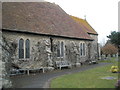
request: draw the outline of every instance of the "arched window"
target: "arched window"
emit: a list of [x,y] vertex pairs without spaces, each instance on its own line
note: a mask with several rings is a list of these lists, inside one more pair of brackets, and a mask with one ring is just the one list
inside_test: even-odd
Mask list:
[[51,52],[53,52],[53,39],[50,37],[51,48]]
[[25,52],[25,56],[26,58],[30,58],[30,40],[28,38],[25,43],[25,47],[26,45],[25,50],[26,48]]
[[60,42],[58,42],[57,51],[57,57],[60,57]]
[[64,44],[65,43],[61,42],[61,57],[65,56],[64,55]]
[[83,54],[85,57],[85,51],[86,53],[85,48],[85,43],[83,43]]
[[83,48],[81,47],[83,47],[81,42],[80,45],[80,54],[82,57],[83,53]]
[[57,57],[62,57],[63,59],[64,55],[64,43],[62,42],[58,42],[57,53]]
[[85,56],[86,51],[85,47],[85,43],[80,43],[80,56]]
[[22,58],[24,58],[24,40],[21,38],[19,41],[19,56],[20,60]]

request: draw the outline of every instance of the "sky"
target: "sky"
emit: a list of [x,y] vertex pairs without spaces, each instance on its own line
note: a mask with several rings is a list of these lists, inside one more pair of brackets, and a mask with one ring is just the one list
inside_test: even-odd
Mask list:
[[[98,36],[98,42],[102,44],[106,44],[105,43],[107,39],[106,35],[107,37],[111,32],[112,31],[118,31],[118,3],[120,0],[44,0],[47,1],[58,4],[64,11],[70,15],[76,16],[80,18],[85,19],[85,15],[86,17],[86,19],[89,24],[97,31],[99,35]],[[39,1],[37,2],[41,1],[45,1],[43,0],[0,0],[1,1],[22,1],[26,2],[24,1],[34,2]]]
[[97,31],[99,35],[98,36],[98,42],[102,44],[106,44],[105,43],[108,38],[105,36],[108,36],[111,32],[112,31],[118,31],[118,3],[120,0],[45,0],[48,1],[53,2],[57,4],[67,13],[71,15],[76,16],[80,18],[85,19],[85,15],[86,17],[86,19],[89,24]]

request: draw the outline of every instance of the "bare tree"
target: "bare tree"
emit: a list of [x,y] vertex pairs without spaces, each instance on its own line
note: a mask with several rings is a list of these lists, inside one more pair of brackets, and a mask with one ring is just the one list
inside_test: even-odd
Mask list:
[[113,54],[117,54],[118,50],[113,44],[106,44],[105,46],[101,48],[102,53],[106,55],[106,57],[109,53],[112,57]]

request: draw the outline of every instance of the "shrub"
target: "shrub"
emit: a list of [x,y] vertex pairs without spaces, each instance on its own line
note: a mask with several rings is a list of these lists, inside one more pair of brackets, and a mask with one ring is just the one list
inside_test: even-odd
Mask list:
[[118,66],[112,66],[110,70],[112,73],[116,73],[119,72]]

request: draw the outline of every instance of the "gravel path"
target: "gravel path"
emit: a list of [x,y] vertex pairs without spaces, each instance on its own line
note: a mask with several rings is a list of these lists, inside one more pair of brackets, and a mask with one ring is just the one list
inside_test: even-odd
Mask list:
[[44,73],[39,73],[35,74],[25,75],[12,76],[11,78],[13,81],[14,88],[49,88],[49,82],[52,81],[50,80],[54,78],[62,75],[74,73],[83,71],[93,68],[106,65],[111,63],[100,63],[98,64],[88,65],[79,67],[77,68],[67,69],[59,70],[55,70],[50,72]]

